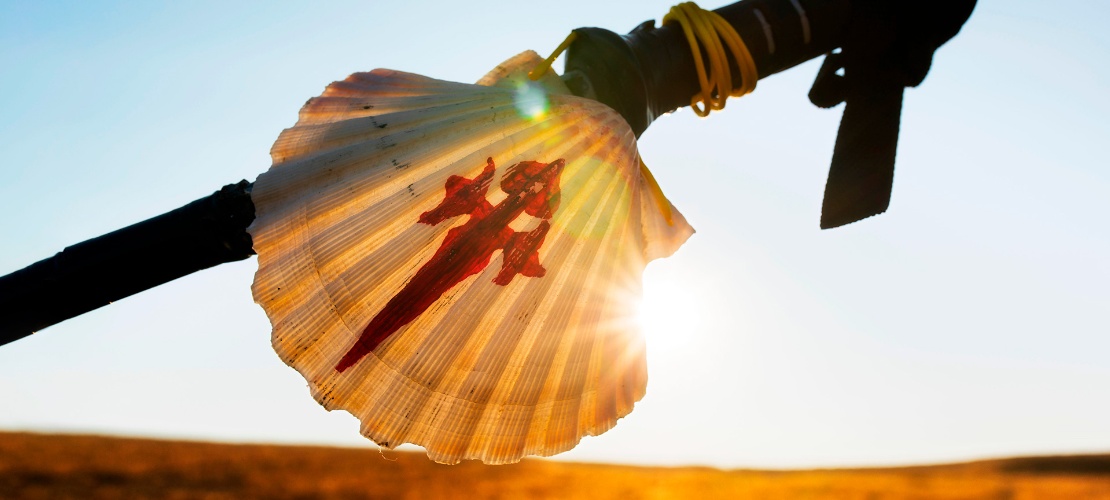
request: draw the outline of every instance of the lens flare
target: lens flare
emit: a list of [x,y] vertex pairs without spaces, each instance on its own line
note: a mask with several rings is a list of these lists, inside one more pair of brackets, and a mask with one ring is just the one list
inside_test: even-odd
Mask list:
[[527,81],[520,84],[517,88],[514,94],[514,103],[519,114],[523,117],[535,120],[542,119],[546,114],[549,108],[549,103],[543,87],[539,84],[531,81]]

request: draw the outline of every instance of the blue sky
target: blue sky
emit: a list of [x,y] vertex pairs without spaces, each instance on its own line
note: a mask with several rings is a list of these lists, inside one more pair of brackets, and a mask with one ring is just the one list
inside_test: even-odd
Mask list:
[[[927,81],[906,93],[893,199],[889,213],[829,232],[818,230],[819,204],[841,110],[817,110],[805,97],[817,69],[816,61],[761,81],[755,92],[705,120],[686,110],[658,120],[641,139],[641,152],[665,191],[698,232],[674,257],[648,267],[645,302],[657,313],[649,330],[649,394],[614,430],[583,443],[559,459],[724,466],[787,467],[917,463],[1006,455],[1110,450],[1110,263],[1110,175],[1104,151],[1110,132],[1110,35],[1102,29],[1110,4],[1090,0],[1047,9],[1042,2],[982,0],[961,34],[939,51]],[[0,269],[11,272],[65,247],[179,206],[240,179],[252,180],[269,166],[268,147],[307,99],[350,72],[387,67],[468,83],[522,49],[549,53],[573,27],[598,26],[622,32],[667,12],[668,2],[486,2],[188,3],[0,1]],[[270,350],[268,320],[250,296],[254,259],[205,271],[129,298],[0,349],[0,428],[13,429],[368,446],[347,414],[328,414],[312,400],[302,379]]]

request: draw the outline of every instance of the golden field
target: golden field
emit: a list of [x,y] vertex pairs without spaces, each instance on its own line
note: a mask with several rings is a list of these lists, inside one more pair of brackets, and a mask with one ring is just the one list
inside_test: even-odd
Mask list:
[[1110,455],[1019,458],[948,465],[890,468],[778,471],[643,467],[530,460],[512,466],[488,466],[470,462],[450,467],[432,463],[421,453],[380,452],[370,449],[201,443],[75,435],[0,433],[0,499],[117,498],[385,498],[420,498],[515,499],[519,498],[664,499],[673,498],[720,499],[1105,499],[1110,500]]

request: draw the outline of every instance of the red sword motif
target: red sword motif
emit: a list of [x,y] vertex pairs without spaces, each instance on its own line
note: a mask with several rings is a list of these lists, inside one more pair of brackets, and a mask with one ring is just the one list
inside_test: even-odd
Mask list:
[[[547,271],[539,264],[538,251],[550,227],[549,220],[558,208],[560,198],[559,177],[565,165],[564,158],[549,163],[523,161],[508,168],[501,180],[500,187],[508,196],[496,206],[488,202],[486,195],[496,169],[492,158],[488,158],[483,171],[471,180],[457,175],[447,179],[445,197],[438,206],[420,215],[419,223],[434,225],[460,215],[470,215],[465,223],[450,229],[438,250],[368,324],[358,339],[337,364],[336,370],[342,372],[362,359],[392,334],[418,317],[445,293],[460,282],[486,268],[494,252],[501,249],[503,258],[502,268],[492,282],[505,287],[518,274],[528,277],[543,277]],[[508,226],[522,213],[543,219],[535,229],[525,232],[516,232]]]

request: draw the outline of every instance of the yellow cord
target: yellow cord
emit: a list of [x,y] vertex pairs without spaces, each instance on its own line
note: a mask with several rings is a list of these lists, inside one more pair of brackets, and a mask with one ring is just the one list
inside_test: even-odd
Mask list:
[[[728,96],[738,97],[754,91],[758,77],[758,73],[753,59],[742,39],[733,27],[719,15],[714,12],[702,9],[693,2],[684,2],[673,7],[663,19],[664,24],[673,20],[681,25],[692,51],[701,91],[692,97],[691,106],[698,116],[705,117],[710,111],[723,109]],[[740,71],[741,84],[739,88],[733,89],[728,59],[722,39],[735,60]],[[709,70],[708,75],[700,50],[704,49],[709,59]]]
[[542,77],[551,66],[556,58],[563,53],[576,38],[577,34],[572,31],[556,49],[550,56],[528,73],[528,77],[532,80],[535,81]]

